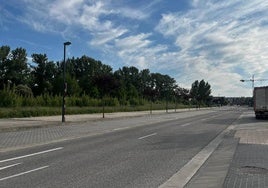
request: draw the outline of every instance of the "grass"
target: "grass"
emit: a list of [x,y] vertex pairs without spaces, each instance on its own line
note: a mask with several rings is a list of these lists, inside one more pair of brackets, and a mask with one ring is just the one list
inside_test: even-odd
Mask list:
[[[16,107],[12,108],[0,108],[0,118],[16,118],[27,117],[44,116],[61,115],[61,107]],[[149,111],[151,106],[150,104],[145,104],[147,105],[137,106],[121,106],[105,107],[104,109],[105,113],[120,112],[141,111]],[[80,107],[74,106],[72,107],[66,107],[66,114],[87,114],[98,113],[102,113],[103,109],[102,107]],[[152,110],[162,110],[166,109],[166,105],[162,103],[152,104]],[[177,109],[182,108],[187,108],[190,106],[178,104],[180,105],[177,105]],[[175,108],[175,104],[169,104],[168,108],[170,109],[174,109]]]

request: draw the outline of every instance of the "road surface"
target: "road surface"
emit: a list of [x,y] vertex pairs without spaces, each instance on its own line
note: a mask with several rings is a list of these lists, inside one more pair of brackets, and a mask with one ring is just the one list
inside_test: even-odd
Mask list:
[[[179,174],[183,172],[190,180],[196,171],[193,159],[198,158],[197,168],[199,168],[209,156],[217,147],[223,137],[219,137],[228,131],[234,123],[242,114],[243,110],[229,109],[210,110],[205,113],[197,114],[194,116],[186,116],[182,118],[177,118],[181,113],[172,116],[172,119],[163,117],[161,121],[150,123],[143,121],[139,121],[139,126],[134,126],[136,121],[145,117],[140,117],[118,120],[109,120],[111,125],[118,124],[118,128],[111,131],[104,131],[95,135],[93,134],[79,138],[52,143],[40,146],[33,147],[6,152],[1,153],[0,160],[0,187],[24,188],[35,187],[55,187],[59,188],[78,187],[90,187],[94,188],[103,187],[115,188],[126,187],[168,187],[169,184],[176,183],[180,183]],[[190,168],[186,171],[183,171],[185,166]],[[144,127],[140,122],[144,122]]]

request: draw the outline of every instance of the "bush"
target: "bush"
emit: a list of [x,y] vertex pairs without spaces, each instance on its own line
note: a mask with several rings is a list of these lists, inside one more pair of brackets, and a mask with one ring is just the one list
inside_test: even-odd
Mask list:
[[31,87],[30,89],[27,85],[23,85],[21,84],[15,87],[15,92],[18,96],[27,97],[32,97],[33,95],[33,91],[32,93]]
[[107,106],[119,106],[119,102],[117,98],[112,98],[107,97],[103,98],[104,105]]
[[29,106],[36,106],[37,105],[36,100],[34,97],[25,97],[27,98],[22,98],[22,104],[20,104],[24,107]]
[[15,107],[17,104],[17,98],[16,94],[11,91],[3,90],[1,91],[0,92],[0,107]]
[[133,98],[129,100],[129,104],[132,106],[136,106],[139,105],[139,100],[135,98]]

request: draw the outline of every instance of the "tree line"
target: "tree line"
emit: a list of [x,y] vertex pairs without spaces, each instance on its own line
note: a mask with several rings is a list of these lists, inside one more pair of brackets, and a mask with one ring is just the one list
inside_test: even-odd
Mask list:
[[[107,98],[116,100],[119,105],[141,105],[146,101],[171,101],[185,104],[208,105],[211,103],[211,86],[203,80],[200,81],[196,80],[192,85],[191,90],[179,87],[174,78],[158,73],[151,73],[149,69],[140,70],[133,66],[127,67],[125,66],[113,72],[112,67],[85,55],[81,57],[73,57],[66,60],[66,70],[67,96],[81,98],[86,97],[92,99],[100,99]],[[39,54],[35,53],[31,55],[32,62],[28,62],[26,49],[20,47],[13,50],[8,46],[0,46],[0,93],[2,100],[2,104],[0,101],[0,106],[9,106],[3,104],[3,98],[7,96],[2,93],[12,90],[13,94],[20,97],[30,99],[47,96],[57,98],[63,95],[63,62],[59,62],[50,61],[46,54]]]

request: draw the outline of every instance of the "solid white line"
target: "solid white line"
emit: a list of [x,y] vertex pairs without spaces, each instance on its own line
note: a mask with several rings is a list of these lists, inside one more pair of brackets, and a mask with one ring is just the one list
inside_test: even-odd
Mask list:
[[36,171],[44,169],[50,167],[48,166],[44,166],[39,168],[38,168],[28,171],[17,174],[3,178],[0,179],[0,181],[6,180],[12,178],[20,176],[26,174]]
[[16,166],[22,163],[17,163],[15,164],[10,165],[8,166],[2,167],[1,166],[0,171],[11,167]]
[[0,163],[2,163],[15,160],[29,157],[42,154],[55,151],[62,149],[64,148],[62,147],[58,147],[60,148],[56,148],[52,149],[39,152],[26,155],[12,158],[3,160],[0,161]]
[[153,133],[149,135],[147,135],[139,138],[137,139],[142,139],[147,138],[152,136],[157,135],[157,133]]

